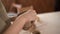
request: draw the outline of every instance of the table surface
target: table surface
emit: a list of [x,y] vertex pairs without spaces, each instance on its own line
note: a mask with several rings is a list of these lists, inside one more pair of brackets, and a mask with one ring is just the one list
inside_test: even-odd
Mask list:
[[[37,26],[38,24],[37,28],[41,33],[42,34],[60,34],[60,12],[53,12],[49,13],[39,14],[37,16],[39,17],[42,22],[43,23],[39,22],[41,23],[36,23]],[[19,33],[22,34],[30,34],[30,32],[24,31],[23,30]]]

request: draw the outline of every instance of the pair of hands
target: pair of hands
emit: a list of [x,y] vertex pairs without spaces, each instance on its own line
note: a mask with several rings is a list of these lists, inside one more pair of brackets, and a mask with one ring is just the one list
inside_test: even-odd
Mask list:
[[[28,7],[29,10],[24,13],[16,18],[15,22],[21,22],[19,20],[27,21],[31,21],[36,19],[36,14],[35,10],[34,10],[30,7]],[[13,3],[13,6],[17,8],[18,12],[21,12],[20,8],[21,10],[22,8],[21,7],[23,6],[19,5],[16,5],[18,4]],[[27,9],[26,7],[24,10]]]

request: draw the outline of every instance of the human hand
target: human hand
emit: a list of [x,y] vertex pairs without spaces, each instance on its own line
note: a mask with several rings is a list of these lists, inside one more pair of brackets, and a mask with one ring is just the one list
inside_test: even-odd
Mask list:
[[31,10],[29,10],[21,15],[18,16],[15,21],[21,22],[20,21],[20,20],[25,21],[31,21],[36,19],[36,14],[35,10],[29,9]]

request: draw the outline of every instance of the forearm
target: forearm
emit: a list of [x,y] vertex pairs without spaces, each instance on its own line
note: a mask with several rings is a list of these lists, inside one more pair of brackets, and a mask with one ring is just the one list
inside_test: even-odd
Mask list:
[[[19,20],[14,22],[14,24],[9,27],[4,34],[19,34],[19,33],[23,27],[25,23],[26,19],[21,20],[23,19],[21,19]],[[20,22],[19,23],[19,21],[20,21]]]

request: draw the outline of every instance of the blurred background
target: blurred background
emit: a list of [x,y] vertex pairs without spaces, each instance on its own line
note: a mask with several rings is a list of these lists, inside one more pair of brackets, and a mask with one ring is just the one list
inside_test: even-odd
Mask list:
[[[55,12],[60,10],[59,7],[60,9],[59,5],[60,7],[59,2],[60,4],[60,0],[2,0],[3,3],[8,13],[11,9],[11,7],[12,3],[21,4],[23,5],[21,6],[27,6],[32,5],[34,9],[35,9],[37,13],[42,13],[51,12]],[[16,11],[15,9],[14,11]]]

